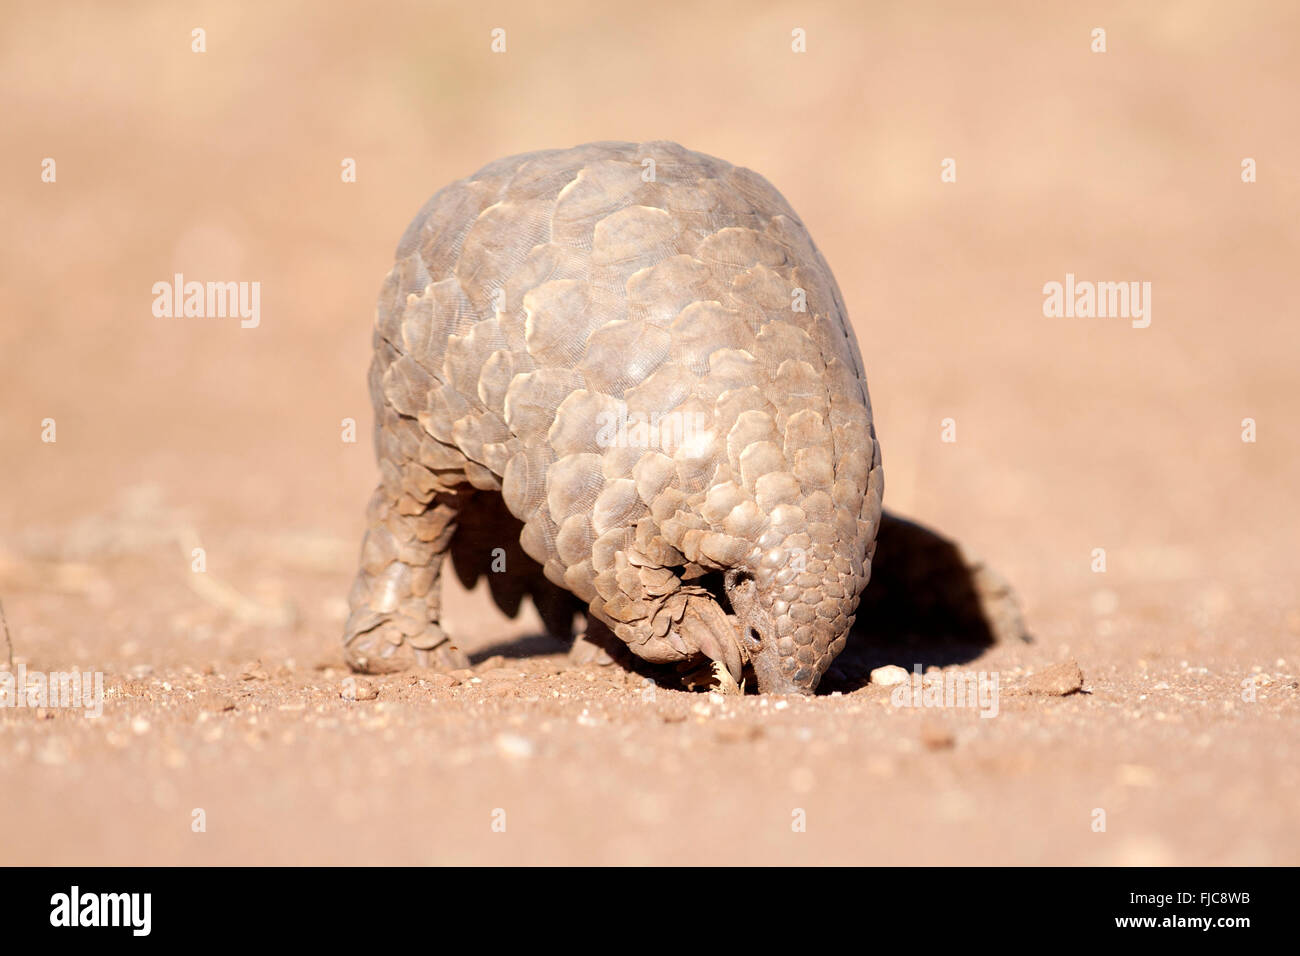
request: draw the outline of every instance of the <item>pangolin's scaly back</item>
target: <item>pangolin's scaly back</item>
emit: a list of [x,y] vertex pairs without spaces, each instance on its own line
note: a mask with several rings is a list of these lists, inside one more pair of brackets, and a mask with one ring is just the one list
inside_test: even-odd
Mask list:
[[647,144],[601,143],[506,158],[436,193],[408,228],[380,297],[371,387],[381,418],[377,450],[388,479],[420,491],[466,478],[478,489],[499,490],[509,510],[524,523],[522,547],[643,657],[666,662],[704,653],[738,671],[749,660],[766,689],[810,689],[842,646],[866,578],[880,511],[882,477],[861,359],[834,278],[796,215],[776,189],[751,171],[661,141]]

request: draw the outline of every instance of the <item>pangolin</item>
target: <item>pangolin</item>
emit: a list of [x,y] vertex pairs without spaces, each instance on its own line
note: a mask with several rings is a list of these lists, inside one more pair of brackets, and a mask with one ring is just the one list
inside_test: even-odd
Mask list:
[[[440,625],[439,573],[456,536],[497,557],[497,598],[517,609],[521,587],[538,596],[548,585],[518,584],[533,559],[548,582],[583,602],[589,627],[605,627],[639,657],[652,662],[719,662],[737,682],[752,676],[761,693],[811,693],[845,643],[869,574],[882,514],[883,473],[861,354],[833,275],[799,217],[779,192],[754,172],[668,142],[604,142],[506,157],[437,192],[406,229],[379,297],[369,381],[381,482],[373,495],[345,632],[345,655],[355,669],[376,672],[465,660]],[[518,542],[500,540],[503,505]]]

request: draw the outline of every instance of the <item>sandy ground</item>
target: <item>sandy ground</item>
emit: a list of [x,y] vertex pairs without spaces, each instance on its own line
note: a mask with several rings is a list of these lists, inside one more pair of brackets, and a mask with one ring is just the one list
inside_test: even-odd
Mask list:
[[[683,5],[642,13],[568,2],[481,12],[376,3],[348,16],[305,4],[53,4],[5,10],[0,42],[5,223],[0,262],[0,590],[18,669],[103,671],[103,716],[57,708],[0,710],[0,863],[799,863],[1292,864],[1300,862],[1300,593],[1295,570],[1300,431],[1294,274],[1300,246],[1299,14],[1292,4],[998,5]],[[886,504],[963,541],[1016,584],[1034,640],[949,659],[910,647],[877,647],[871,660],[999,675],[997,717],[968,708],[896,708],[889,688],[845,679],[811,700],[679,692],[620,666],[574,665],[531,614],[508,622],[480,592],[452,596],[447,626],[473,654],[472,670],[349,680],[337,648],[374,468],[364,379],[375,294],[405,223],[433,190],[500,155],[597,139],[664,137],[751,167],[769,177],[800,212],[838,276],[865,356],[887,475]],[[261,324],[152,317],[151,285],[174,275],[263,283]],[[1069,272],[1091,280],[1152,282],[1152,321],[1044,318],[1042,287]],[[1043,672],[1074,660],[1083,688],[1065,696],[1040,692]],[[488,52],[494,26],[507,29],[507,53]],[[790,52],[792,28],[808,30],[808,53]],[[343,158],[357,159],[358,182],[339,181]],[[340,440],[342,419],[358,420],[359,442]],[[1109,49],[1090,53],[1090,30],[1101,26]],[[207,29],[207,53],[190,52],[196,26]],[[1257,160],[1258,182],[1241,182],[1244,157]],[[957,182],[940,182],[944,158],[956,158]],[[57,182],[41,182],[43,158],[57,160]],[[207,572],[192,573],[192,548],[204,548]]]

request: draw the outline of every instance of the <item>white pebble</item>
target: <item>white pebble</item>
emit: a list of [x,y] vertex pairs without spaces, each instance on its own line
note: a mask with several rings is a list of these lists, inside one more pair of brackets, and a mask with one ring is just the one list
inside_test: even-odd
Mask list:
[[896,665],[887,665],[872,670],[870,674],[870,683],[882,686],[891,686],[901,684],[908,680],[908,673],[903,667]]

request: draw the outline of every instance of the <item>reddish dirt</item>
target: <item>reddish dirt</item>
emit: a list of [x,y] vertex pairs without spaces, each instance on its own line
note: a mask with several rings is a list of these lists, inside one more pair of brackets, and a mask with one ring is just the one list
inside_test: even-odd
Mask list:
[[[1282,2],[1250,9],[1169,2],[1060,11],[1031,3],[979,7],[724,5],[646,19],[597,2],[505,7],[492,17],[378,3],[345,17],[310,4],[52,5],[6,10],[0,40],[0,81],[10,147],[0,153],[7,221],[0,264],[0,591],[18,663],[32,671],[103,670],[108,686],[100,719],[61,709],[0,709],[0,799],[8,826],[0,863],[799,863],[1294,864],[1300,861],[1300,596],[1295,569],[1300,438],[1294,276],[1300,245],[1297,8]],[[798,209],[838,276],[865,356],[887,475],[886,505],[963,541],[1017,585],[1035,642],[997,647],[955,668],[1000,674],[1000,713],[895,707],[879,685],[808,699],[737,698],[656,688],[620,666],[572,665],[531,614],[507,622],[480,592],[451,597],[447,626],[475,656],[472,672],[349,679],[337,646],[374,469],[365,381],[374,299],[404,225],[433,190],[501,155],[598,139],[670,139],[760,170]],[[151,285],[173,275],[262,283],[261,324],[153,317]],[[1043,285],[1065,277],[1153,283],[1152,323],[1043,317]],[[1083,671],[1083,690],[1064,697],[1030,693],[1036,674],[1071,660]],[[490,27],[508,29],[508,53],[488,53]],[[808,53],[789,52],[793,27],[808,30]],[[1107,29],[1108,53],[1088,51],[1094,26]],[[342,158],[357,158],[359,182],[340,182]],[[189,51],[193,27],[207,29],[208,53]],[[1258,183],[1241,182],[1242,157],[1257,159]],[[359,421],[359,442],[340,441],[342,419]],[[57,183],[40,182],[42,158],[57,159]],[[939,181],[944,157],[957,159],[957,183]],[[207,573],[191,572],[192,547],[206,549]],[[57,442],[41,442],[44,418],[57,421]],[[1258,441],[1242,442],[1242,419],[1257,422]],[[945,418],[956,421],[957,442],[939,440]]]

